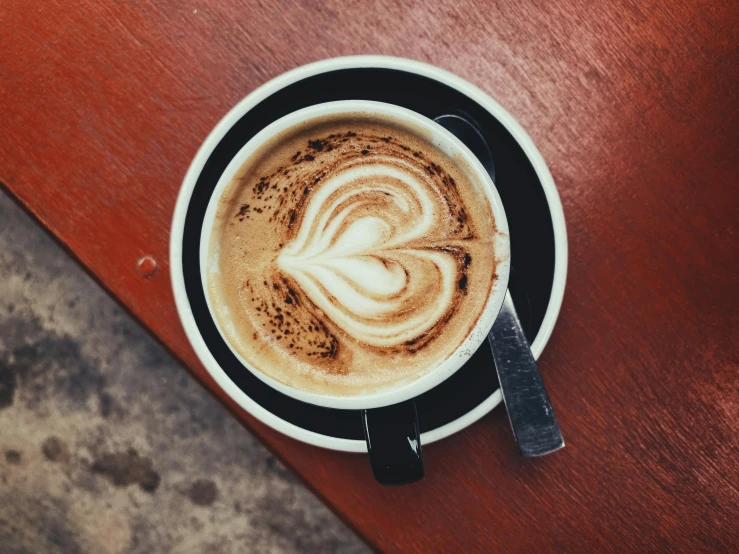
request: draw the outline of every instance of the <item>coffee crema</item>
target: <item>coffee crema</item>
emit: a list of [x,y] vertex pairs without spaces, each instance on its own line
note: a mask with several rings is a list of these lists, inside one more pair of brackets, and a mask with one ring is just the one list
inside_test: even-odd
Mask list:
[[282,132],[248,158],[225,189],[218,206],[210,243],[208,292],[212,311],[231,346],[252,366],[282,383],[308,392],[344,396],[372,392],[423,376],[449,357],[467,337],[481,315],[495,280],[495,224],[488,199],[471,171],[436,148],[419,133],[412,133],[389,117],[345,114],[325,117]]

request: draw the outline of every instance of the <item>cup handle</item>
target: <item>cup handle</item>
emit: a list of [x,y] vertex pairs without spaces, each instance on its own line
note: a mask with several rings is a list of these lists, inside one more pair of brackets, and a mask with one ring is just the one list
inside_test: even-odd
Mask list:
[[421,480],[424,475],[419,425],[414,399],[394,405],[361,411],[362,422],[372,470],[376,481],[383,485],[402,485]]

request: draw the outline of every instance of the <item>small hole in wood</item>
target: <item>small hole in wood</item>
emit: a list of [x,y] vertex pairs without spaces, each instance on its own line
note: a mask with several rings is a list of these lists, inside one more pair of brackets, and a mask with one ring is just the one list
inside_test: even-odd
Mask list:
[[158,265],[156,261],[152,256],[147,255],[140,258],[137,262],[136,266],[138,274],[142,277],[148,279],[152,278],[156,274],[158,269]]

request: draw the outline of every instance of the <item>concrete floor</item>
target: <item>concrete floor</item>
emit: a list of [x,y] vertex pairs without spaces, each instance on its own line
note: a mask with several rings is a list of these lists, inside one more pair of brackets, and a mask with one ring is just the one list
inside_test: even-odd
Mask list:
[[171,553],[324,552],[363,553],[369,550],[183,370],[39,228],[4,193],[0,191],[0,553]]

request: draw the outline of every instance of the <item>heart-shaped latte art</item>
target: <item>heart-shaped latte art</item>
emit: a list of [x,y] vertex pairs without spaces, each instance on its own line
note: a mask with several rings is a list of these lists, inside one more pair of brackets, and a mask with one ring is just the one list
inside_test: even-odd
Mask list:
[[431,181],[429,173],[421,166],[405,160],[377,155],[370,164],[363,159],[336,169],[312,191],[303,211],[297,236],[280,251],[277,261],[279,268],[297,282],[307,297],[341,329],[356,340],[376,347],[393,347],[417,338],[439,323],[451,309],[454,297],[458,292],[459,249],[446,247],[442,230],[445,224],[449,228],[447,203]]

